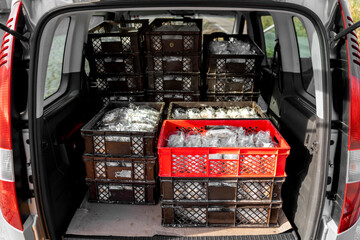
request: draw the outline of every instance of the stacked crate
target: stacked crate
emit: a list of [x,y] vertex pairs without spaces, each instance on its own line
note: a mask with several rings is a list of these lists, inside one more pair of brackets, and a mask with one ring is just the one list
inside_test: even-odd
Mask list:
[[[162,209],[162,225],[173,227],[211,227],[215,226],[240,227],[268,227],[277,225],[279,212],[282,206],[281,193],[281,188],[285,178],[285,162],[290,150],[289,146],[270,121],[263,119],[259,120],[164,120],[158,143],[159,163],[159,173],[161,185]],[[194,148],[186,147],[167,147],[166,138],[175,131],[194,132],[203,133],[210,128],[223,125],[242,127],[248,132],[261,131],[270,131],[271,137],[278,142],[278,147],[268,148],[210,147],[198,147]],[[219,159],[219,155],[233,156]]]
[[[187,116],[178,118],[180,117],[175,118],[174,115],[175,110],[180,108],[185,110],[194,109],[194,108],[199,109],[204,109],[210,107],[214,109],[220,109],[228,110],[234,108],[253,108],[257,116],[257,119],[267,119],[267,115],[263,113],[262,109],[258,106],[256,102],[250,101],[242,101],[240,102],[171,102],[168,109],[167,114],[167,119],[181,119],[179,120],[192,119]],[[220,119],[215,116],[211,118],[200,118],[205,120],[210,119]],[[231,118],[229,115],[229,117],[225,119],[227,119]]]
[[142,55],[144,46],[143,35],[143,31],[148,25],[148,20],[122,20],[120,21],[105,21],[90,30],[88,34],[88,42],[86,51],[86,55],[90,66],[90,78],[92,90],[92,95],[97,96],[96,102],[102,102],[102,107],[110,101],[145,101],[145,93],[143,63]]
[[[204,35],[204,60],[206,73],[206,87],[207,85],[206,97],[208,101],[256,101],[260,93],[256,88],[256,84],[261,76],[261,63],[265,53],[246,35],[232,35],[221,33],[215,33],[208,35]],[[209,50],[209,46],[212,41],[232,41],[234,40],[239,40],[245,43],[250,44],[253,54],[214,54]]]
[[202,19],[167,19],[155,19],[150,25],[145,32],[146,46],[147,51],[146,60],[147,65],[146,70],[148,90],[148,101],[163,102],[168,103],[172,101],[196,101],[200,100],[200,90],[201,80],[200,76],[201,54],[201,43]]
[[154,204],[158,201],[158,187],[157,176],[158,162],[156,150],[156,142],[161,123],[164,103],[131,103],[137,106],[148,106],[157,110],[160,112],[157,120],[157,124],[152,132],[114,131],[109,131],[99,130],[98,126],[105,113],[116,108],[128,107],[130,103],[122,102],[110,102],[107,106],[102,109],[96,116],[81,129],[81,132],[85,142],[85,153],[83,156],[86,168],[87,177],[86,181],[89,187],[89,201],[108,203]]

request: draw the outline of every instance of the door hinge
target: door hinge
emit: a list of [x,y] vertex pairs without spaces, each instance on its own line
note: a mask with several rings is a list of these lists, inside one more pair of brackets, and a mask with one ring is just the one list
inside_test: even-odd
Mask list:
[[332,200],[332,201],[336,200],[336,193],[332,191],[327,191],[326,194],[327,199]]

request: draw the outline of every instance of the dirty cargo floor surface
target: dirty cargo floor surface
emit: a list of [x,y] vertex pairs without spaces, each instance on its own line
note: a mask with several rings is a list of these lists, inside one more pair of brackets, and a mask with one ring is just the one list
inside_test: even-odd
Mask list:
[[280,226],[267,228],[229,228],[225,227],[199,228],[175,228],[163,227],[161,224],[161,208],[160,204],[154,205],[132,205],[91,203],[87,202],[86,197],[76,212],[70,224],[66,233],[70,235],[99,236],[122,236],[149,237],[157,235],[194,237],[207,236],[224,236],[247,235],[260,235],[279,234],[291,229],[291,225],[282,211],[280,211],[278,221]]

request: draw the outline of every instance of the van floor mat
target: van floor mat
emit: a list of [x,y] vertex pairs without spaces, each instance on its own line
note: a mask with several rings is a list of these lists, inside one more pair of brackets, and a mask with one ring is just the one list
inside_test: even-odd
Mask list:
[[227,236],[205,237],[187,237],[169,236],[165,236],[143,237],[124,237],[104,236],[89,236],[69,235],[65,235],[63,240],[87,240],[85,239],[92,240],[98,239],[109,240],[113,239],[126,240],[299,240],[294,231],[291,232],[284,233],[273,235],[263,235],[255,236],[257,235],[245,236]]
[[[165,227],[161,225],[162,221],[162,209],[160,204],[154,205],[135,205],[113,204],[89,203],[85,197],[84,201],[75,213],[65,234],[75,236],[113,236],[120,237],[124,236],[141,237],[166,236],[189,237],[197,237],[202,239],[202,237],[244,236],[257,235],[266,235],[270,236],[285,233],[292,229],[292,227],[282,210],[279,211],[278,226],[262,227]],[[222,238],[213,238],[217,240]]]

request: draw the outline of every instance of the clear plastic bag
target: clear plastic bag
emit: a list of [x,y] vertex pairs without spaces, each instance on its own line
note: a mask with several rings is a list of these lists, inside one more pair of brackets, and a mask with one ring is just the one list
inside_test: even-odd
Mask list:
[[215,118],[228,118],[227,112],[224,108],[220,108],[216,110],[215,113]]
[[256,113],[255,109],[251,108],[248,107],[249,114],[251,118],[258,118],[258,114]]
[[202,137],[201,134],[200,134],[196,132],[188,132],[185,139],[185,147],[201,147],[202,145],[202,140],[201,142]]
[[175,131],[177,132],[173,132],[168,136],[167,141],[167,146],[170,147],[184,147],[185,143],[185,135],[184,133],[180,131]]
[[189,108],[188,110],[187,108],[186,115],[188,119],[199,119],[201,118],[200,111],[199,109],[195,108]]
[[155,125],[157,121],[159,116],[159,112],[147,106],[140,106],[130,114],[133,114],[130,116],[131,122],[136,123],[145,123],[153,125]]
[[149,132],[153,130],[154,126],[153,124],[144,123],[140,122],[136,122],[138,123],[133,123],[132,126],[132,131]]
[[227,48],[230,53],[233,54],[241,55],[254,54],[254,51],[251,50],[251,45],[247,42],[246,42],[239,40],[235,39],[233,40],[228,42],[228,48]]
[[245,108],[241,108],[239,111],[240,117],[243,118],[249,118],[251,117],[249,109],[246,107]]
[[172,117],[174,119],[186,119],[187,117],[186,110],[182,108],[175,108],[173,112]]
[[214,117],[215,113],[215,110],[211,107],[206,107],[200,111],[200,117],[203,118],[209,118],[209,119]]
[[231,127],[225,126],[218,126],[213,128],[212,128],[207,131],[205,135],[207,136],[211,136],[211,137],[215,136],[220,137],[227,137],[231,135],[235,135],[236,134]]
[[238,135],[238,145],[242,147],[255,147],[254,140],[254,135],[252,134],[248,134],[250,135]]
[[215,142],[215,138],[217,146],[215,145],[211,145],[214,147],[236,147],[237,143],[237,137],[236,133],[232,128],[225,126],[219,126],[219,127],[208,130],[205,135],[205,138],[208,138]]
[[[186,133],[186,134],[180,131],[171,133],[167,139],[169,147],[263,147],[265,148],[277,146],[277,143],[273,141],[269,131],[260,131],[256,133],[247,133],[246,130],[241,127],[223,126],[218,126],[208,130],[205,134],[201,134],[195,131]],[[237,154],[213,154],[210,159],[238,159]]]
[[245,128],[244,130],[243,127],[239,127],[235,129],[235,130],[237,134],[238,139],[239,139],[243,138],[246,134]]
[[105,113],[101,121],[104,125],[110,125],[115,123],[121,120],[127,113],[128,108],[116,108],[112,110]]
[[226,147],[237,147],[238,145],[237,140],[237,136],[235,132],[232,132],[232,133],[227,136],[229,137],[222,137],[220,140],[220,145]]
[[209,51],[213,54],[221,54],[244,55],[255,54],[255,51],[251,48],[251,44],[248,42],[243,41],[235,39],[230,40],[232,41],[213,41],[209,43]]
[[129,107],[116,108],[105,113],[103,117],[98,124],[98,129],[105,131],[135,131],[148,132],[153,131],[159,117],[160,112],[150,107],[145,105],[137,106],[131,103],[130,102]]
[[151,116],[156,116],[156,118],[159,114],[159,111],[153,108],[146,105],[139,105],[141,106],[137,106],[137,110],[139,111],[143,111],[150,115]]
[[256,147],[274,147],[275,144],[274,143],[272,139],[269,131],[259,131],[255,136],[254,138]]
[[227,43],[224,41],[213,41],[209,43],[209,49],[210,53],[215,54],[226,54],[228,53],[227,48]]
[[215,136],[206,136],[206,135],[202,137],[202,147],[218,147],[220,145],[219,140],[219,138]]
[[239,110],[241,110],[237,107],[229,107],[227,111],[227,114],[229,118],[241,118],[241,115]]
[[220,108],[216,109],[210,106],[208,107],[202,107],[202,109],[196,108],[190,108],[186,110],[181,108],[176,108],[173,110],[172,117],[174,119],[202,119],[223,118],[221,119],[228,118],[257,118],[259,117],[257,113],[254,108],[250,107],[246,107],[242,108],[236,106],[234,107]]

